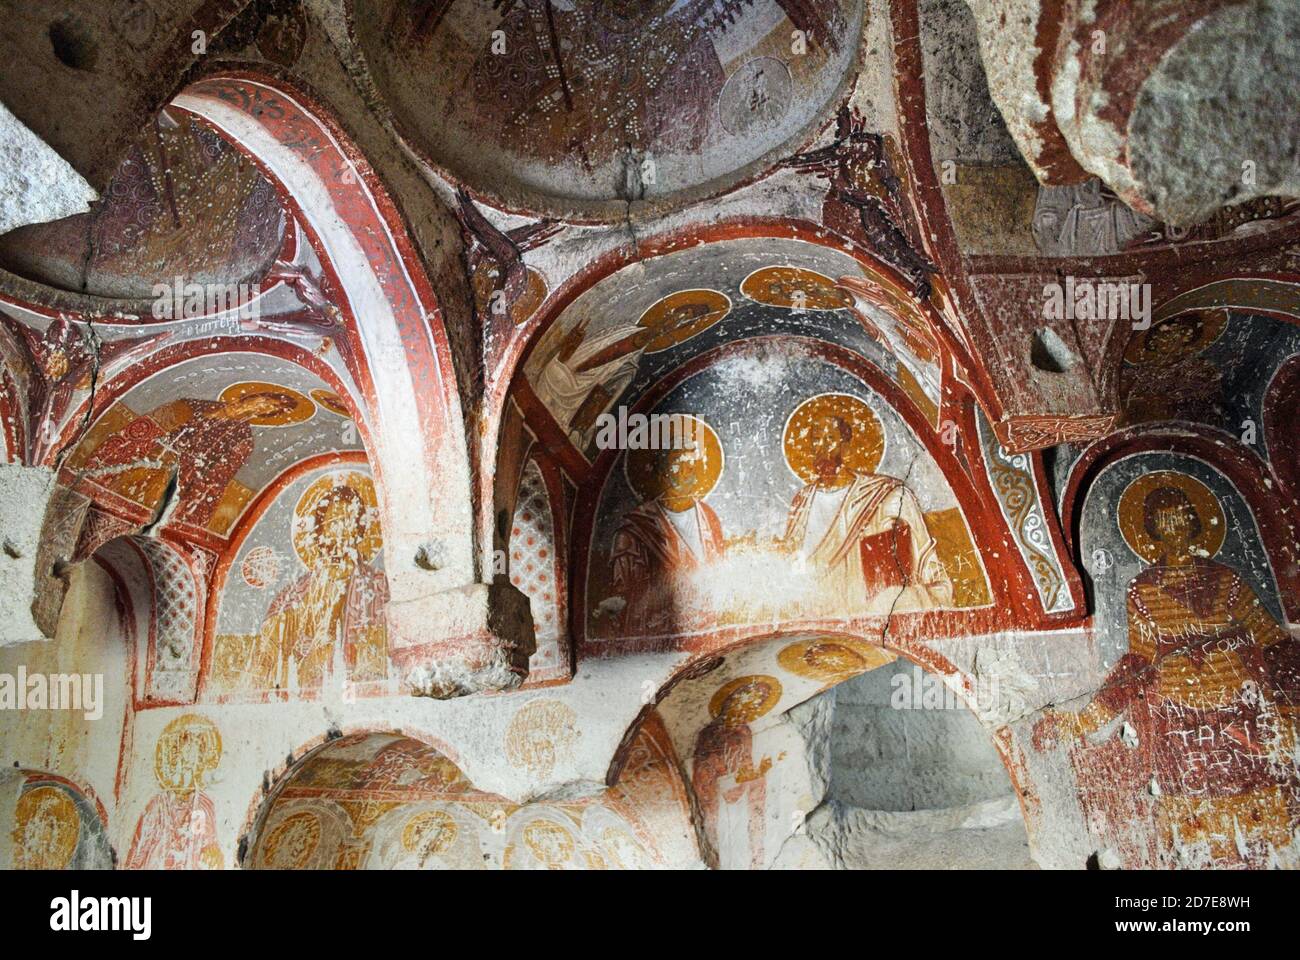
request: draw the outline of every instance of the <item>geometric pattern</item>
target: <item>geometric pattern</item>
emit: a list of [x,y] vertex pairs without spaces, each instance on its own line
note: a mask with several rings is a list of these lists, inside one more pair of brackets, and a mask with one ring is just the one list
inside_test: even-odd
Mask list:
[[553,516],[545,483],[536,461],[529,459],[521,478],[509,544],[511,583],[530,599],[536,633],[537,649],[530,660],[529,681],[568,677],[568,662],[557,587],[557,562]]
[[187,560],[169,546],[154,538],[138,537],[134,541],[146,557],[154,584],[151,635],[153,646],[152,668],[149,673],[146,698],[171,702],[193,702],[198,668],[196,648],[198,589]]

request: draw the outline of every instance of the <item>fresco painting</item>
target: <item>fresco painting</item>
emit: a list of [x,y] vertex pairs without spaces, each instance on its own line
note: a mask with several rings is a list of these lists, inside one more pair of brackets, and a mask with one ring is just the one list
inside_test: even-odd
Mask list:
[[[792,240],[738,241],[678,252],[651,259],[641,268],[636,289],[609,296],[616,274],[579,297],[540,337],[524,369],[532,391],[570,441],[586,456],[595,455],[596,419],[621,404],[630,406],[655,381],[691,358],[723,343],[752,336],[759,326],[774,324],[792,335],[821,337],[854,350],[894,380],[929,421],[937,426],[942,380],[939,346],[918,308],[883,281],[876,270],[835,251]],[[713,288],[683,288],[676,278],[688,268],[707,269]],[[771,263],[778,252],[790,258],[784,263]]]
[[385,608],[389,592],[381,564],[382,536],[373,481],[363,469],[330,469],[310,472],[287,487],[251,529],[221,596],[206,693],[224,699],[318,695],[327,682],[342,684],[346,696],[382,686],[389,677]]
[[589,799],[518,804],[475,788],[451,759],[434,747],[396,734],[357,734],[338,739],[308,756],[288,777],[266,806],[248,860],[253,868],[338,869],[625,869],[662,867],[681,860],[689,822],[689,806],[662,726],[651,720],[630,748],[627,773],[619,785]]
[[752,859],[744,867],[757,867],[763,864],[763,840],[766,803],[764,777],[773,764],[770,757],[753,757],[753,736],[749,725],[772,710],[781,698],[781,684],[776,678],[768,676],[746,676],[730,681],[716,692],[710,702],[711,722],[700,731],[693,754],[692,780],[704,820],[705,834],[715,849],[748,850]]
[[[1100,480],[1087,509],[1110,510],[1112,537],[1094,536],[1089,546],[1101,552],[1118,537],[1130,557],[1098,586],[1108,594],[1101,613],[1117,656],[1097,693],[1078,711],[1050,711],[1034,726],[1035,745],[1047,750],[1064,739],[1069,747],[1089,828],[1134,867],[1262,867],[1288,862],[1300,796],[1295,760],[1297,707],[1300,703],[1300,647],[1280,617],[1276,586],[1243,501],[1217,472],[1195,461],[1149,456],[1122,461]],[[1153,832],[1133,831],[1134,818],[1154,825]]]
[[853,375],[813,356],[786,349],[772,353],[747,352],[708,368],[673,391],[655,410],[668,415],[686,442],[677,448],[627,451],[609,476],[595,523],[588,586],[589,640],[641,638],[671,642],[674,637],[730,625],[823,618],[868,619],[894,613],[978,608],[991,602],[986,577],[954,495],[940,479],[932,457],[884,400]]
[[199,714],[184,714],[169,722],[156,740],[153,772],[160,790],[148,803],[136,826],[124,866],[128,869],[222,869],[223,857],[216,833],[216,820],[213,802],[205,788],[222,759],[222,738],[215,724]]
[[[150,519],[174,498],[165,518],[166,523],[227,536],[258,490],[307,451],[360,449],[356,430],[343,430],[338,416],[347,414],[335,392],[323,386],[319,378],[297,367],[247,356],[217,365],[198,362],[179,366],[177,391],[156,378],[147,379],[105,410],[70,455],[60,475],[64,483],[106,509],[133,520]],[[266,379],[271,371],[283,374],[279,380]],[[240,380],[239,373],[256,374]]]
[[9,808],[4,820],[8,828],[0,834],[0,864],[6,869],[25,870],[112,869],[114,856],[107,837],[103,813],[94,799],[73,783],[61,777],[40,771],[13,768],[0,772],[0,803]]
[[[994,0],[316,0],[191,4],[240,69],[212,71],[142,21],[46,0],[51,13],[6,24],[0,140],[61,164],[6,195],[0,250],[0,688],[19,676],[105,681],[94,710],[0,704],[0,866],[28,869],[572,869],[837,867],[1300,869],[1300,444],[1300,208],[1286,103],[1300,72],[1257,68],[1223,44],[1226,35],[1275,37],[1299,4],[1089,2],[1051,5],[1061,23],[999,15]],[[1150,135],[1183,123],[1169,90],[1198,105],[1197,138]],[[1088,87],[1068,118],[1040,96],[1064,81]],[[176,0],[149,0],[161,24],[193,19]],[[1226,75],[1249,110],[1210,89]],[[1242,144],[1252,145],[1249,179],[1233,169]],[[1071,43],[1102,24],[1106,48]],[[627,417],[661,418],[647,438]],[[1122,138],[1078,137],[1101,124]]]
[[[1300,328],[1273,315],[1236,308],[1192,308],[1153,321],[1149,330],[1135,332],[1126,344],[1120,373],[1119,390],[1127,421],[1134,424],[1173,420],[1202,424],[1244,439],[1267,455],[1272,438],[1263,437],[1267,394],[1276,373],[1292,358],[1300,355]],[[1251,437],[1248,424],[1254,423],[1255,435]]]

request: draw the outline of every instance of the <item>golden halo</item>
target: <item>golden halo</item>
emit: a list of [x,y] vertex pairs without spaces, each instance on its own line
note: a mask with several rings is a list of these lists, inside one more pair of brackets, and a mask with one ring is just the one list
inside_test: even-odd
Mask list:
[[[155,748],[155,774],[160,785],[166,789],[202,789],[207,774],[218,766],[222,755],[222,742],[219,730],[210,720],[200,714],[185,714],[170,721],[159,736]],[[186,749],[190,740],[196,743],[192,754]]]
[[[851,294],[837,287],[834,280],[815,271],[789,266],[770,266],[754,271],[742,281],[740,289],[745,296],[756,302],[784,308],[797,308],[807,310],[837,310],[851,308],[854,302]],[[796,292],[803,294],[801,300],[796,297]]]
[[1228,311],[1224,309],[1186,311],[1157,321],[1148,329],[1135,333],[1126,345],[1124,357],[1128,363],[1140,366],[1171,363],[1198,355],[1215,342],[1225,330],[1228,322]]
[[[357,557],[364,562],[370,562],[383,546],[376,495],[372,479],[364,474],[354,471],[327,474],[314,481],[301,496],[294,509],[292,536],[294,548],[302,562],[310,569],[316,564],[325,545],[315,527],[315,517],[318,509],[324,509],[330,499],[336,497],[344,498],[356,504],[357,537],[350,546],[356,550]],[[352,491],[351,495],[340,493],[344,489]]]
[[340,396],[333,391],[322,388],[316,388],[310,391],[311,398],[321,407],[332,413],[348,419],[352,419],[351,414]]
[[[782,698],[782,686],[777,678],[767,675],[748,675],[731,680],[716,691],[709,703],[709,710],[712,717],[721,719],[728,725],[738,725],[751,723],[771,711]],[[739,700],[733,700],[732,695],[749,687],[751,695]]]
[[646,310],[637,322],[638,327],[658,331],[645,348],[645,353],[656,353],[677,345],[705,331],[723,319],[731,310],[731,300],[720,292],[708,289],[691,289],[677,292],[664,297]]
[[285,412],[252,418],[248,423],[258,426],[282,426],[303,422],[311,418],[315,412],[315,406],[312,401],[298,391],[277,384],[266,382],[243,382],[230,385],[223,390],[219,398],[224,404],[258,394],[266,394],[285,397],[293,401],[293,406]]
[[536,818],[526,824],[522,832],[523,841],[538,861],[553,867],[568,862],[573,856],[576,849],[576,842],[571,832],[563,825],[547,819]]
[[280,821],[267,837],[262,858],[267,865],[276,869],[302,869],[309,861],[319,845],[322,832],[320,821],[310,810],[292,814]]
[[849,638],[826,636],[796,642],[782,649],[777,656],[778,665],[792,674],[820,681],[841,680],[858,675],[895,660],[896,655],[873,645]]
[[[79,840],[81,819],[75,803],[63,789],[49,785],[43,785],[22,791],[17,802],[14,816],[15,826],[12,831],[14,846],[14,867],[21,869],[64,869],[70,864]],[[42,832],[42,836],[31,838],[38,841],[38,846],[29,845],[27,834],[34,825]]]
[[1147,497],[1158,488],[1173,488],[1185,494],[1200,518],[1202,531],[1191,547],[1196,555],[1207,559],[1216,556],[1221,549],[1226,535],[1226,522],[1222,506],[1211,490],[1202,482],[1186,474],[1174,471],[1158,471],[1142,475],[1131,482],[1120,497],[1117,513],[1120,530],[1127,544],[1137,556],[1148,563],[1156,563],[1161,557],[1160,545],[1148,533],[1145,526],[1145,505]]
[[[510,310],[510,318],[515,325],[522,325],[536,312],[549,292],[547,282],[540,272],[531,267],[526,267],[525,290]],[[476,304],[481,316],[487,317],[493,308],[492,297],[496,293],[499,271],[495,263],[483,259],[474,269],[472,281]]]
[[[717,484],[724,466],[724,454],[719,438],[711,426],[700,418],[687,414],[676,413],[670,415],[671,436],[683,438],[686,446],[677,450],[653,450],[643,449],[629,450],[625,456],[624,469],[629,486],[644,501],[661,500],[667,508],[680,511],[689,507],[692,501],[705,498]],[[678,480],[674,486],[668,483],[670,475]]]
[[409,852],[430,856],[441,855],[451,848],[459,834],[459,827],[450,815],[440,810],[428,810],[412,816],[403,827],[401,834],[401,842],[404,849]]
[[788,418],[783,435],[783,445],[786,462],[794,474],[805,484],[816,482],[818,478],[812,448],[813,428],[826,419],[834,417],[849,427],[851,434],[839,472],[831,488],[837,488],[850,482],[853,476],[874,473],[883,459],[885,444],[883,428],[878,417],[865,401],[848,394],[828,393],[815,396],[801,403]]

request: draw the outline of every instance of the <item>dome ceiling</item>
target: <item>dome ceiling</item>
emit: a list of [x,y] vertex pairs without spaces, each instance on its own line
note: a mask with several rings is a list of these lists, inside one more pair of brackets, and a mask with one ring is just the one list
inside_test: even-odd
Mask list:
[[353,0],[355,37],[402,133],[426,157],[472,188],[511,206],[600,218],[623,216],[627,200],[695,200],[760,172],[765,161],[789,148],[823,119],[853,66],[864,13],[861,0],[517,0],[489,5],[474,0]]

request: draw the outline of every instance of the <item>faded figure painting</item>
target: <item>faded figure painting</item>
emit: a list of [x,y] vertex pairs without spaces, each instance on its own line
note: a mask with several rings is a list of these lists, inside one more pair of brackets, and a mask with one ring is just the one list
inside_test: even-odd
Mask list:
[[772,710],[781,699],[781,683],[774,677],[757,675],[737,678],[722,686],[712,697],[709,706],[713,720],[698,733],[694,749],[693,779],[704,822],[705,835],[716,850],[725,852],[726,861],[718,863],[721,868],[748,869],[761,867],[763,863],[766,801],[766,776],[772,765],[771,757],[753,758],[753,734],[749,725]]
[[876,473],[884,449],[884,435],[878,418],[863,400],[844,394],[824,394],[804,402],[790,416],[783,441],[787,463],[805,484],[794,496],[781,546],[809,566],[816,577],[823,609],[840,609],[851,614],[934,608],[952,601],[952,586],[915,495],[903,480]]
[[[1159,471],[1143,474],[1127,486],[1118,504],[1119,527],[1129,546],[1147,565],[1127,586],[1128,650],[1104,680],[1101,692],[1079,713],[1048,712],[1035,727],[1034,742],[1043,750],[1063,736],[1079,738],[1073,754],[1087,814],[1102,833],[1120,838],[1127,830],[1112,809],[1089,804],[1097,776],[1129,778],[1131,788],[1152,797],[1156,834],[1145,849],[1132,851],[1133,866],[1194,867],[1273,866],[1280,851],[1292,844],[1300,786],[1294,761],[1296,708],[1300,700],[1300,652],[1294,639],[1271,616],[1252,587],[1234,569],[1213,559],[1225,542],[1225,512],[1212,491],[1198,479],[1179,472]],[[1101,746],[1091,746],[1085,738],[1118,724]],[[1106,749],[1114,739],[1122,745],[1123,766],[1117,765]]]
[[178,500],[170,519],[205,528],[219,518],[222,530],[231,518],[217,515],[237,475],[255,450],[254,427],[268,428],[303,422],[316,412],[313,402],[296,391],[275,384],[250,382],[231,385],[215,400],[188,398],[176,400],[137,416],[121,404],[113,413],[114,420],[127,422],[75,459],[85,481],[152,509],[162,504],[169,484],[174,481]]
[[385,611],[388,595],[386,575],[375,563],[383,544],[373,480],[359,471],[338,471],[314,479],[294,504],[290,525],[292,545],[302,570],[274,594],[255,633],[218,633],[208,689],[219,695],[277,692],[303,694],[319,691],[336,672],[350,685],[384,680],[389,676]]
[[708,424],[697,418],[674,414],[672,421],[673,433],[685,441],[682,446],[665,450],[630,451],[625,462],[628,482],[643,502],[627,513],[615,534],[611,555],[613,584],[624,602],[618,616],[622,630],[634,635],[651,636],[673,630],[675,605],[689,603],[691,589],[688,574],[720,558],[724,552],[723,532],[717,514],[704,500],[717,483],[723,467],[724,454],[716,434]]
[[125,864],[126,869],[221,869],[223,865],[216,834],[215,809],[204,787],[221,760],[222,744],[220,733],[211,721],[197,714],[187,714],[172,720],[159,736],[155,750],[154,772],[161,791],[150,801],[137,825]]
[[653,304],[637,321],[589,332],[591,316],[566,329],[557,324],[540,341],[530,368],[534,391],[579,450],[585,450],[594,438],[597,419],[616,402],[639,372],[642,356],[666,350],[695,336],[719,322],[731,309],[730,299],[714,290],[682,290]]

